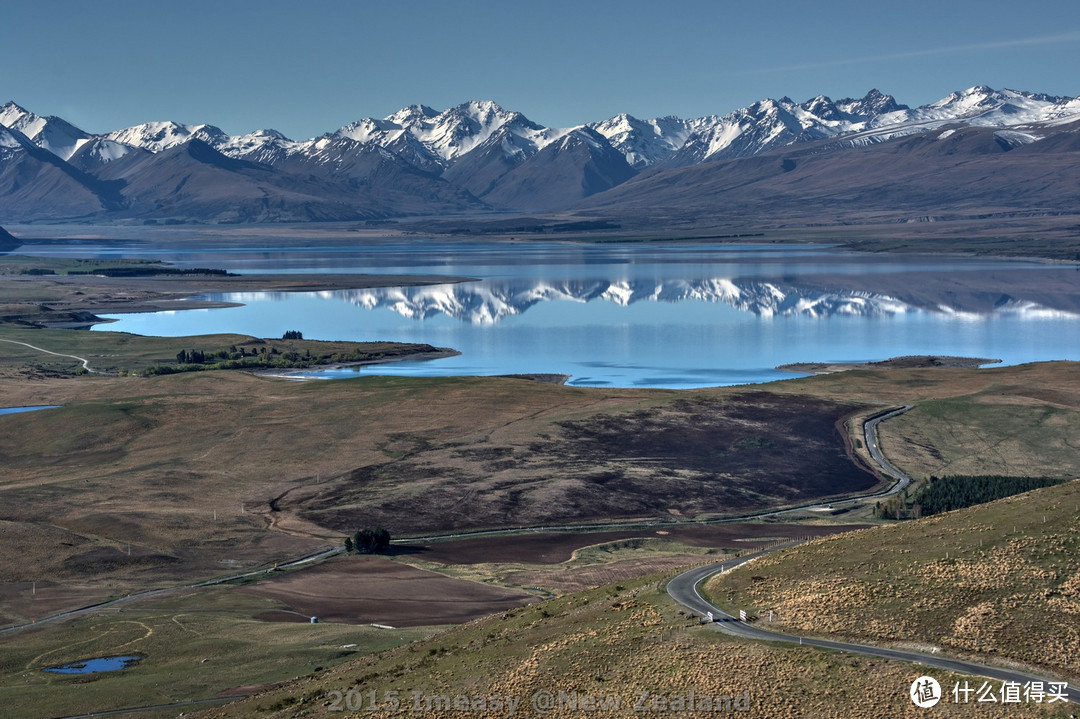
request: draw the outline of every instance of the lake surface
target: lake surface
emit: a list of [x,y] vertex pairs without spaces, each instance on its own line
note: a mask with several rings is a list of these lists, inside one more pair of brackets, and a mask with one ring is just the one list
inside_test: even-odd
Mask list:
[[119,321],[96,329],[169,336],[230,332],[277,338],[286,330],[300,330],[307,339],[420,342],[460,350],[461,356],[428,362],[406,362],[312,373],[320,378],[381,374],[437,376],[554,373],[570,375],[572,385],[682,388],[760,382],[795,376],[774,368],[784,363],[880,360],[900,355],[933,354],[997,358],[1007,363],[1080,358],[1080,273],[1074,268],[1029,262],[841,252],[827,247],[674,243],[599,245],[532,243],[444,242],[409,239],[378,241],[359,248],[340,244],[314,247],[213,249],[143,248],[134,245],[24,248],[23,252],[157,258],[188,266],[220,267],[237,272],[335,272],[440,274],[478,278],[471,283],[317,293],[252,293],[213,297],[245,304],[237,308],[112,316]]

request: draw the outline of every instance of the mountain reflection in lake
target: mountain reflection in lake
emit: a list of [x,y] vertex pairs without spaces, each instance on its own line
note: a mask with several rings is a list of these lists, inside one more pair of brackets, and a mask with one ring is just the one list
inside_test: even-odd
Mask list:
[[[533,264],[495,245],[489,255],[476,250],[456,255],[444,246],[389,256],[375,252],[365,262],[350,254],[355,271],[434,273],[479,276],[479,281],[456,284],[299,294],[251,293],[214,297],[246,303],[242,308],[117,316],[121,322],[99,328],[168,336],[229,332],[274,338],[293,328],[311,339],[386,340],[421,342],[461,350],[461,356],[428,362],[405,362],[314,373],[324,378],[361,374],[454,375],[554,373],[571,375],[570,385],[693,387],[765,381],[793,376],[773,369],[780,364],[807,361],[867,361],[902,355],[931,354],[991,357],[1010,363],[1051,359],[1080,359],[1080,291],[1075,270],[1020,262],[857,255],[815,248],[673,246],[611,249],[549,246],[543,254],[533,247],[523,249]],[[287,269],[295,272],[300,266],[293,257]]]

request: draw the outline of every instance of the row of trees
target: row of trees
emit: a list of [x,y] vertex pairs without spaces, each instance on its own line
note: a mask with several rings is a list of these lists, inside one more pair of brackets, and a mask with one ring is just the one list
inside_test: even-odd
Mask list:
[[[383,352],[374,352],[362,347],[355,347],[346,351],[320,351],[325,345],[336,346],[331,343],[313,342],[301,351],[294,346],[274,347],[269,345],[247,348],[234,345],[219,350],[182,349],[176,356],[176,364],[153,365],[140,373],[147,376],[215,369],[292,369],[339,363],[343,364],[381,359],[385,356]],[[302,333],[298,331],[287,331],[283,340],[303,340]]]
[[235,360],[242,360],[246,358],[267,360],[282,353],[277,349],[264,347],[249,350],[233,345],[228,348],[210,352],[196,349],[188,350],[181,350],[176,356],[177,364],[211,364],[224,361]]
[[358,530],[353,536],[344,538],[344,545],[347,552],[355,552],[363,554],[380,554],[389,552],[391,537],[388,531],[382,528]]

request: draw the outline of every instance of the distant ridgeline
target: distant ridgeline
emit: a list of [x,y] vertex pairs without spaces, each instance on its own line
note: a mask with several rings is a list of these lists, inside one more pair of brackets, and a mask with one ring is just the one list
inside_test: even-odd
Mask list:
[[883,503],[878,501],[874,513],[881,518],[910,519],[955,510],[1004,498],[1025,492],[1062,483],[1069,480],[1060,478],[987,475],[972,476],[951,476],[939,478],[932,475],[926,484],[919,489],[909,501],[899,495]]
[[89,270],[69,270],[68,275],[93,275],[111,277],[126,277],[189,276],[237,276],[222,269],[198,268],[178,268],[155,266],[146,267],[138,266],[105,268]]
[[0,227],[0,251],[9,251],[14,249],[21,245],[20,241],[9,233],[2,227]]

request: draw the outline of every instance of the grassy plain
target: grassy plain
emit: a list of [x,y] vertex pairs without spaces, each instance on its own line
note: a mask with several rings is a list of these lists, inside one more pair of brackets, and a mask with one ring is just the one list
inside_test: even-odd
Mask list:
[[[0,655],[0,707],[17,707],[20,719],[35,719],[249,693],[261,687],[328,669],[363,654],[380,651],[431,635],[438,627],[387,629],[339,624],[289,624],[260,621],[255,616],[282,608],[281,603],[225,587],[144,601],[80,619],[3,637]],[[80,676],[46,673],[42,669],[96,657],[121,655],[142,657],[138,664],[123,671]],[[182,709],[171,710],[173,718]]]

